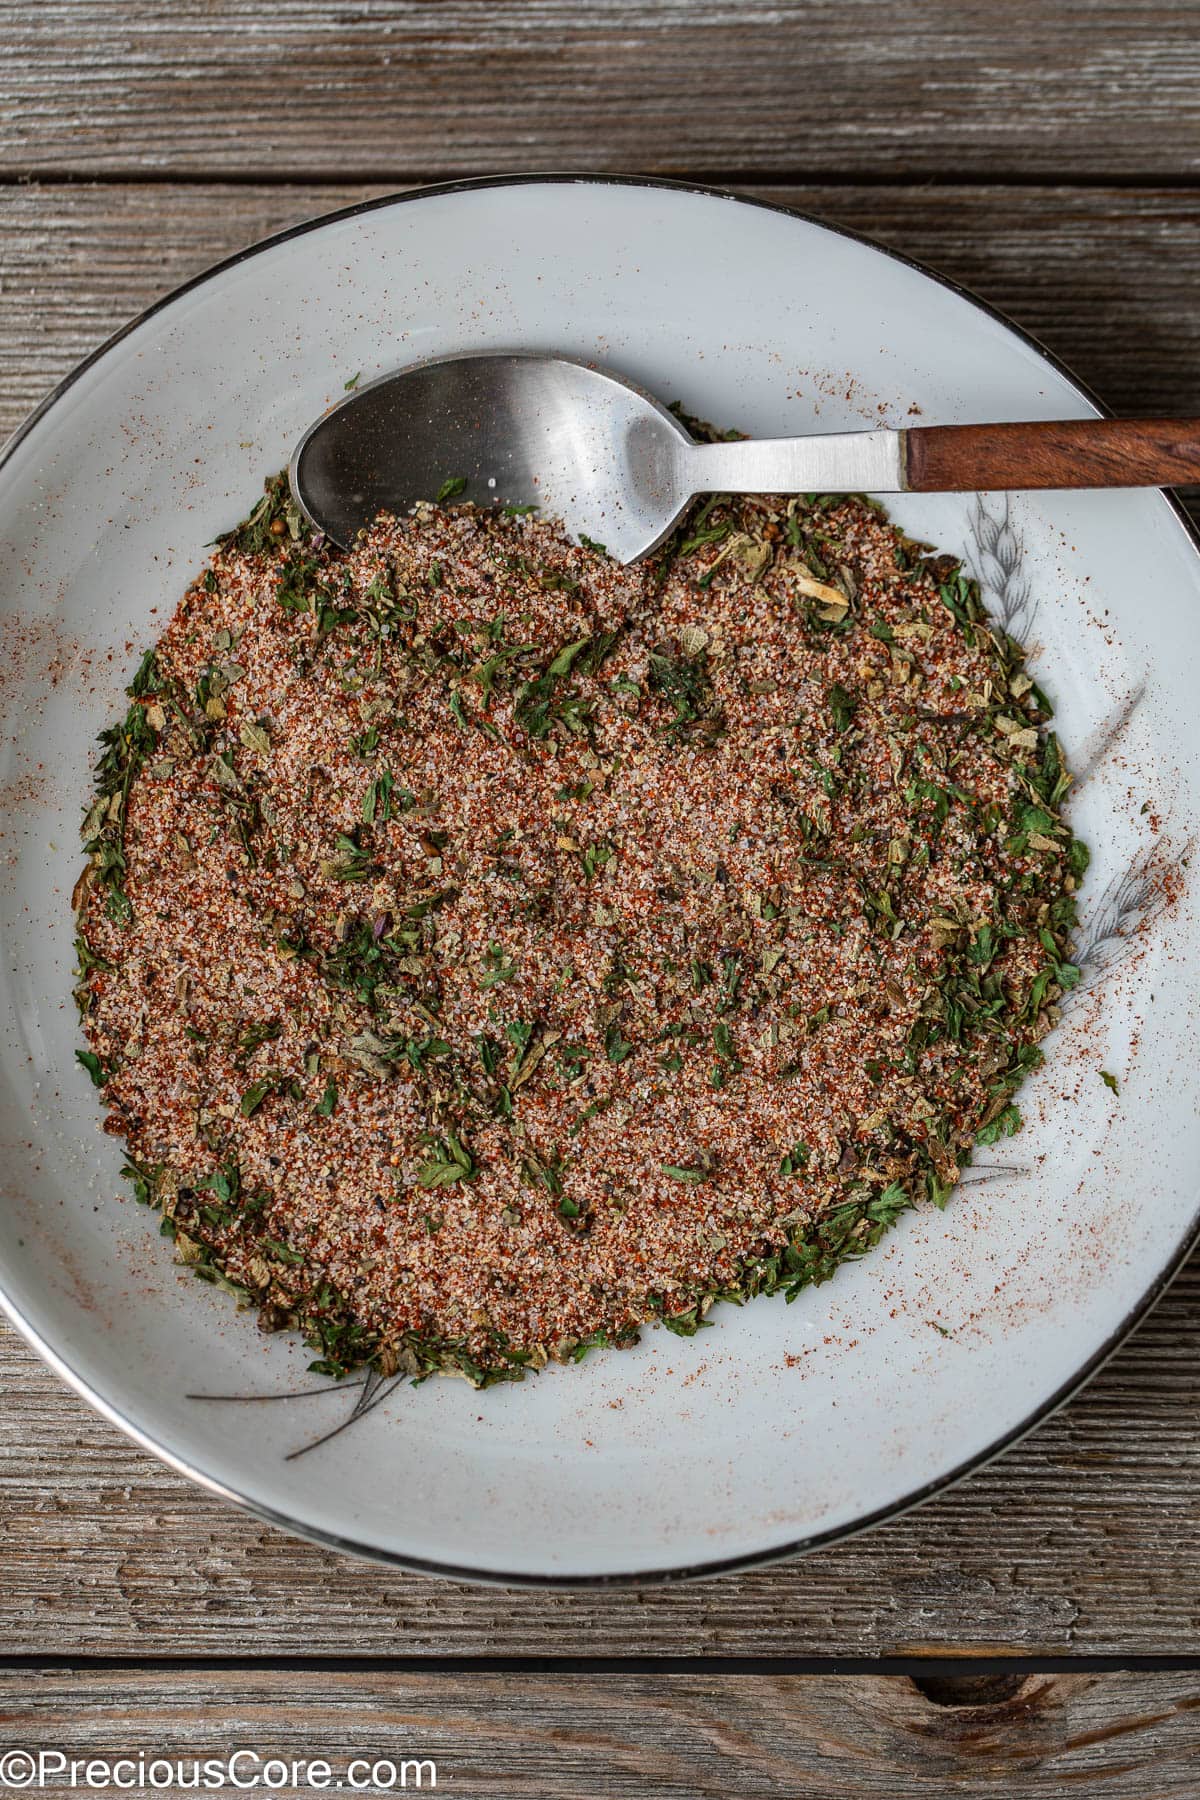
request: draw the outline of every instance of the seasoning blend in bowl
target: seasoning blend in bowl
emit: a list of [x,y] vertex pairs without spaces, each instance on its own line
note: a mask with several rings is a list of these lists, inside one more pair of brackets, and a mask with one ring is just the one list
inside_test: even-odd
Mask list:
[[454,504],[455,483],[409,518],[383,517],[345,554],[311,537],[276,480],[244,526],[224,540],[137,673],[125,722],[107,733],[85,831],[90,861],[77,893],[85,1059],[128,1151],[136,1197],[157,1207],[184,1263],[256,1306],[263,1328],[302,1330],[324,1374],[452,1371],[482,1385],[633,1340],[648,1320],[691,1335],[714,1300],[801,1289],[862,1253],[912,1204],[945,1204],[972,1149],[1020,1128],[1014,1095],[1070,985],[1074,890],[1088,858],[1058,813],[1069,780],[1042,695],[954,559],[927,555],[861,498],[714,499],[647,565],[627,568],[537,519]]

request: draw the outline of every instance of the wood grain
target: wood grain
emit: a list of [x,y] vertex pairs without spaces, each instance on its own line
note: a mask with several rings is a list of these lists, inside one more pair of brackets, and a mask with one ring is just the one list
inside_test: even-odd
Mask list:
[[1200,419],[1119,419],[1098,421],[1063,420],[919,427],[904,431],[905,483],[914,492],[959,492],[1160,486],[1200,480]]
[[261,175],[393,179],[550,167],[781,176],[826,171],[852,175],[1091,178],[1195,175],[1200,164],[1200,37],[1194,0],[1070,0],[963,6],[959,0],[910,0],[900,12],[867,0],[524,0],[364,1],[355,7],[310,0],[175,0],[169,7],[111,0],[6,0],[0,7],[0,167],[19,174]]
[[[1194,1401],[1200,1386],[1200,1260],[1196,1261],[1123,1351],[1071,1407],[958,1490],[879,1532],[791,1566],[685,1589],[545,1595],[462,1588],[356,1564],[290,1540],[194,1491],[87,1412],[11,1335],[0,1335],[0,1546],[0,1654],[241,1655],[761,1654],[806,1656],[966,1653],[1200,1654],[1200,1521],[1194,1499],[1200,1468]],[[1186,191],[869,187],[768,188],[765,192],[891,242],[965,280],[1039,334],[1120,410],[1200,412],[1200,317],[1193,302],[1200,265],[1200,196]],[[78,357],[162,291],[252,239],[376,189],[374,188],[111,184],[7,188],[0,196],[0,432],[5,432]]]
[[[290,1762],[323,1759],[341,1774],[355,1758],[407,1764],[408,1787],[418,1785],[417,1763],[433,1761],[438,1787],[458,1794],[570,1800],[599,1793],[639,1800],[683,1800],[734,1795],[740,1800],[894,1800],[898,1794],[952,1794],[973,1800],[1074,1793],[1082,1800],[1193,1800],[1200,1782],[1200,1677],[1178,1673],[1030,1676],[1007,1699],[955,1707],[937,1706],[906,1677],[658,1675],[310,1674],[253,1669],[174,1673],[78,1672],[0,1675],[0,1748],[22,1744],[76,1759],[227,1757],[236,1749]],[[55,1797],[71,1791],[62,1779],[40,1790]],[[311,1793],[302,1785],[271,1786],[272,1793]]]

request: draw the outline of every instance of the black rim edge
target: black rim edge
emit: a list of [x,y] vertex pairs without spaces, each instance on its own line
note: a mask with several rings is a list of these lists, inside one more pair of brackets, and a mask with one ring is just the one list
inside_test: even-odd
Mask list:
[[[0,1290],[0,1310],[54,1372],[103,1417],[141,1447],[208,1492],[290,1534],[347,1556],[459,1582],[527,1589],[626,1588],[708,1578],[770,1566],[849,1539],[903,1515],[982,1469],[1044,1422],[1092,1379],[1167,1290],[1200,1239],[1200,1202],[1187,1229],[1165,1266],[1094,1355],[1047,1399],[1013,1429],[944,1474],[860,1519],[768,1549],[703,1563],[599,1575],[509,1573],[404,1555],[310,1526],[242,1494],[200,1470],[150,1436],[89,1385],[25,1319],[6,1293]],[[339,208],[274,233],[213,264],[163,296],[107,338],[52,389],[0,449],[0,472],[36,425],[96,363],[134,331],[188,293],[255,256],[335,222],[432,196],[531,185],[615,186],[669,190],[728,200],[800,221],[862,245],[914,271],[960,297],[1025,343],[1103,417],[1112,414],[1092,389],[1034,335],[963,284],[859,232],[783,204],[704,183],[630,175],[551,171],[482,177],[424,185]],[[1161,492],[1193,549],[1200,556],[1200,534],[1172,490]]]

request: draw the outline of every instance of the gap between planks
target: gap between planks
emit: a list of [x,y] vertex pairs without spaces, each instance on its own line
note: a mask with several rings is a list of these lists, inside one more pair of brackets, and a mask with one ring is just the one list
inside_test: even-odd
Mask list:
[[[105,166],[102,170],[0,164],[0,191],[8,187],[94,187],[102,186],[258,188],[280,192],[330,184],[348,189],[369,186],[385,193],[425,186],[468,184],[476,180],[574,177],[614,182],[648,180],[690,188],[751,189],[763,199],[798,188],[821,188],[836,192],[873,188],[883,192],[918,189],[928,193],[953,192],[977,184],[964,180],[963,172],[934,170],[916,177],[905,171],[871,168],[855,173],[818,165],[770,170],[709,168],[702,173],[667,169],[655,170],[635,164],[609,167],[583,163],[550,164],[523,160],[494,170],[480,169],[449,176],[438,169],[393,168],[384,170],[338,168],[335,178],[319,167],[290,166],[278,171],[265,164],[236,170],[202,164],[148,170],[135,164]],[[1049,194],[1066,186],[1081,193],[1155,193],[1167,188],[1182,193],[1200,193],[1200,175],[1184,171],[1121,174],[1104,172],[1076,174],[1065,181],[1061,174],[994,167],[987,170],[987,188]]]

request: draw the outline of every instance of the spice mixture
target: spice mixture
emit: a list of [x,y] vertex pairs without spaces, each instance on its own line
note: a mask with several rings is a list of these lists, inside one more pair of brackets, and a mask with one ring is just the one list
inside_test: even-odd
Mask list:
[[714,1300],[801,1289],[867,1249],[909,1205],[945,1203],[973,1146],[1019,1128],[1014,1095],[1077,972],[1068,958],[1074,891],[1087,857],[1058,814],[1068,780],[1042,695],[952,559],[927,556],[862,498],[713,499],[651,564],[626,568],[530,514],[483,513],[444,494],[406,518],[383,517],[345,554],[310,536],[278,479],[189,590],[132,684],[127,719],[104,735],[77,904],[85,1064],[100,1087],[138,1198],[157,1207],[184,1263],[256,1306],[264,1329],[299,1328],[333,1376],[368,1361],[382,1372],[451,1370],[482,1384],[633,1339],[645,1320],[690,1335]]

